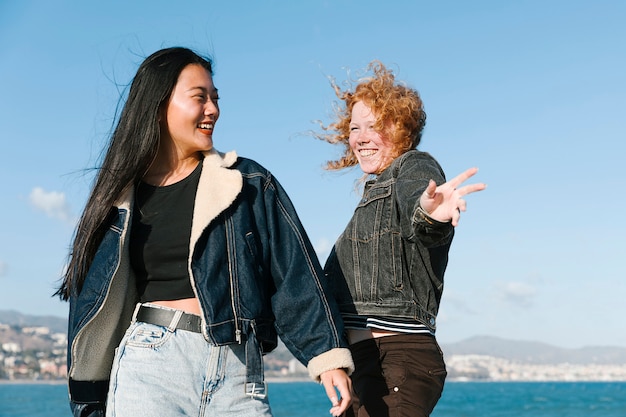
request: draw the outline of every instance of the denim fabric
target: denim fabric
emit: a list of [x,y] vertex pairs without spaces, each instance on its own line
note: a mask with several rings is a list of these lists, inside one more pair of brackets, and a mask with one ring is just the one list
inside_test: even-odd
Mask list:
[[168,331],[166,327],[138,322],[130,326],[117,350],[112,371],[106,413],[106,417],[169,416],[189,416],[252,417],[271,416],[268,399],[249,396],[245,394],[246,375],[245,344],[218,346],[208,343],[201,334],[182,330]]
[[330,277],[341,312],[373,316],[392,316],[418,320],[434,332],[436,328],[436,318],[443,289],[443,279],[454,229],[450,223],[427,221],[418,209],[420,197],[432,178],[438,185],[445,182],[444,173],[439,164],[429,154],[413,150],[399,157],[382,173],[375,179],[366,183],[363,196],[345,230],[339,237],[325,265],[325,273]]
[[[269,171],[254,161],[237,157],[235,153],[221,154],[214,150],[206,153],[196,197],[190,245],[189,270],[193,288],[200,302],[204,327],[202,335],[207,343],[215,345],[238,344],[253,340],[262,352],[267,353],[276,348],[278,332],[289,349],[301,363],[310,364],[311,360],[333,349],[342,348],[348,353],[341,317],[336,303],[327,296],[332,292],[310,241],[286,192]],[[114,352],[131,320],[134,307],[138,300],[134,275],[129,263],[128,240],[132,215],[133,190],[131,187],[113,209],[106,225],[105,234],[80,291],[71,294],[68,336],[68,362],[71,400],[75,405],[93,403],[92,395],[82,396],[94,382],[105,383],[109,378]],[[263,376],[254,370],[260,368],[255,364],[249,368],[248,382],[258,382]],[[337,368],[345,367],[343,358]],[[97,402],[106,401],[101,395]],[[331,369],[334,362],[326,365]]]
[[424,417],[429,416],[441,396],[447,374],[442,352],[434,337],[427,334],[409,334],[367,339],[351,346],[356,369],[352,376],[355,396],[352,408],[346,413],[346,417]]

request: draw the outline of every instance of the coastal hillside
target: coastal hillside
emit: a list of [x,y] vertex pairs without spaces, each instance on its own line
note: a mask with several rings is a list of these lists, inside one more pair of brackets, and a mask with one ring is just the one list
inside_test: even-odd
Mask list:
[[592,364],[601,365],[626,364],[626,347],[594,346],[572,349],[558,347],[544,343],[532,341],[509,340],[491,336],[477,336],[455,343],[442,345],[445,356],[462,355],[481,355],[495,357],[523,363],[542,365],[561,363],[588,365]]
[[[575,349],[563,348],[536,341],[509,340],[492,336],[476,336],[454,343],[441,345],[441,347],[446,357],[464,355],[478,355],[494,357],[522,363],[542,365],[561,363],[581,364],[585,365],[592,364],[602,365],[609,364],[626,364],[626,347],[592,346]],[[26,315],[15,311],[0,310],[0,324],[24,327],[48,327],[52,333],[67,333],[67,320],[61,317],[51,316]],[[282,360],[290,359],[290,354],[281,342],[278,348],[271,354]]]
[[23,314],[13,310],[0,310],[0,323],[11,326],[30,327],[46,327],[55,333],[67,333],[67,319],[62,317],[45,315],[33,315]]
[[[626,381],[626,347],[586,347],[578,349],[567,349],[539,342],[510,340],[489,336],[477,336],[455,343],[442,345],[449,380],[456,381]],[[66,359],[67,349],[67,320],[60,317],[27,315],[12,311],[0,311],[0,380],[18,381],[31,380],[64,380],[67,373]],[[308,378],[306,368],[296,360],[280,341],[278,348],[264,357],[265,376],[269,378]]]

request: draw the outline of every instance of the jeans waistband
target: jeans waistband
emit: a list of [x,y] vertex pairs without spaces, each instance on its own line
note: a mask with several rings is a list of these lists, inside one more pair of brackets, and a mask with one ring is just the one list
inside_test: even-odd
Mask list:
[[202,320],[200,316],[193,314],[186,313],[180,310],[164,308],[152,305],[140,304],[136,310],[134,316],[136,321],[153,324],[166,327],[171,331],[178,329],[198,333],[202,333]]
[[[170,331],[178,330],[184,330],[198,333],[202,333],[202,320],[200,316],[192,314],[186,313],[180,310],[171,309],[149,304],[138,304],[133,317],[135,321],[158,325],[165,327]],[[258,398],[265,398],[267,394],[267,385],[264,380],[264,369],[261,349],[255,334],[253,326],[250,326],[249,333],[245,333],[243,343],[245,343],[246,380],[245,389],[246,394]]]

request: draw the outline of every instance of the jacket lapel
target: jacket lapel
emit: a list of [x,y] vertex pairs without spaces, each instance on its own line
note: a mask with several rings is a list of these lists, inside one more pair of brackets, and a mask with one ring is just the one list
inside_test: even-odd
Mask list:
[[229,168],[237,161],[237,155],[234,150],[227,153],[221,153],[214,149],[205,153],[205,157],[203,161],[203,166],[195,201],[190,244],[192,249],[202,232],[210,223],[215,218],[232,204],[243,188],[243,179],[239,170]]

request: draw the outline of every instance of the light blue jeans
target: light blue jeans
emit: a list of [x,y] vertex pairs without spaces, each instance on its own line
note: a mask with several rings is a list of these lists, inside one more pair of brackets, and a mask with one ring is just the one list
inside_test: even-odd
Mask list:
[[116,351],[111,375],[106,412],[106,417],[126,417],[155,416],[171,417],[180,416],[206,417],[213,416],[228,417],[272,417],[267,397],[263,398],[253,397],[245,394],[246,371],[245,358],[245,345],[214,346],[208,343],[201,334],[182,330],[170,331],[165,327],[133,321]]

